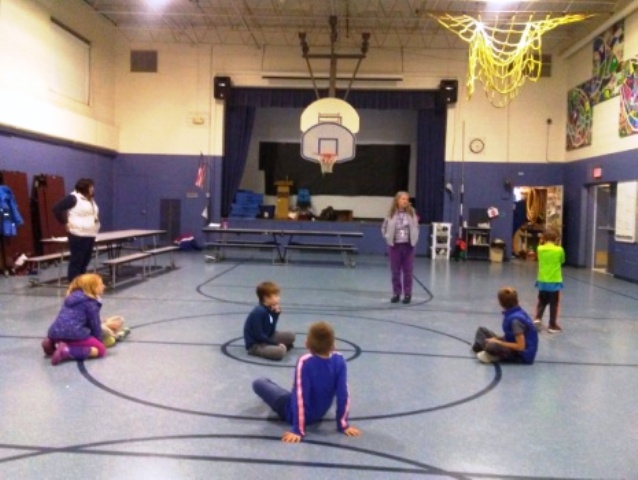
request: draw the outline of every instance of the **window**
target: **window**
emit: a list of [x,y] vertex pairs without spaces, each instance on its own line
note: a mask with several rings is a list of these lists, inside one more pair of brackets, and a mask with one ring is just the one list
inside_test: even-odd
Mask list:
[[50,89],[59,94],[84,104],[89,104],[90,94],[90,55],[91,45],[89,41],[52,17],[51,22],[52,27],[53,69],[50,84]]

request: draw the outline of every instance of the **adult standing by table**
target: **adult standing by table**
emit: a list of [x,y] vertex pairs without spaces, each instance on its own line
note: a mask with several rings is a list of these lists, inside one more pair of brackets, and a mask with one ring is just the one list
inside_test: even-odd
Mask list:
[[85,273],[92,257],[96,237],[100,227],[99,210],[94,198],[94,183],[92,179],[82,177],[76,184],[73,192],[59,201],[52,209],[57,220],[66,226],[70,255],[68,270],[68,279],[70,283],[76,277]]
[[382,234],[389,247],[389,255],[392,279],[393,295],[391,299],[391,303],[398,303],[402,294],[404,295],[403,303],[408,305],[411,301],[413,280],[413,267],[415,255],[415,249],[419,236],[419,229],[417,213],[409,203],[409,193],[400,190],[395,196],[388,215],[382,226]]

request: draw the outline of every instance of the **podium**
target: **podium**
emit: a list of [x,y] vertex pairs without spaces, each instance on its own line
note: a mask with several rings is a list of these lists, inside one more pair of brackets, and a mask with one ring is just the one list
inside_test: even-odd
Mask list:
[[290,208],[290,189],[294,182],[287,180],[281,180],[274,183],[277,188],[276,194],[276,198],[275,219],[288,219],[288,215]]

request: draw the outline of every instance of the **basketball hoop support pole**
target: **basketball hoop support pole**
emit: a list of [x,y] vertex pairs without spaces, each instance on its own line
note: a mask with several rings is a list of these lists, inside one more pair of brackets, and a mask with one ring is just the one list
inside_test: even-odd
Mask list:
[[336,53],[336,44],[338,39],[337,24],[337,16],[331,14],[329,21],[331,30],[330,39],[330,53],[326,54],[310,54],[307,40],[307,36],[305,32],[300,32],[299,37],[302,50],[302,56],[306,61],[309,72],[317,98],[319,98],[319,93],[311,65],[310,59],[328,59],[330,63],[329,68],[329,86],[328,97],[336,98],[337,66],[339,59],[352,59],[359,60],[352,76],[345,95],[347,97],[357,74],[362,60],[365,59],[369,46],[370,33],[366,32],[362,33],[362,45],[360,54],[340,54]]

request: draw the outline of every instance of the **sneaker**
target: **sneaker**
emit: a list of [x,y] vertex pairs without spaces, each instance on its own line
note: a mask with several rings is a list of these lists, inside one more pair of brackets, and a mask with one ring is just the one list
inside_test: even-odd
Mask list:
[[534,322],[534,325],[537,330],[541,330],[543,325],[541,319],[534,319],[533,324]]
[[42,342],[41,344],[44,354],[48,357],[52,356],[55,352],[55,345],[53,341],[49,338],[45,338]]
[[477,358],[480,362],[485,363],[493,363],[498,362],[499,358],[493,355],[492,355],[485,351],[484,351],[477,353]]
[[122,341],[131,333],[131,329],[128,327],[124,327],[123,329],[118,332],[115,336],[116,340],[118,341]]
[[551,333],[561,333],[563,332],[562,328],[558,325],[553,325],[548,328],[548,332]]
[[66,360],[71,358],[68,345],[64,342],[60,342],[57,347],[57,348],[52,356],[51,361],[52,365],[57,365],[62,362]]
[[410,304],[411,302],[411,295],[406,295],[404,298],[402,303],[405,304]]
[[398,303],[400,299],[399,295],[395,295],[391,298],[390,302],[393,303]]

